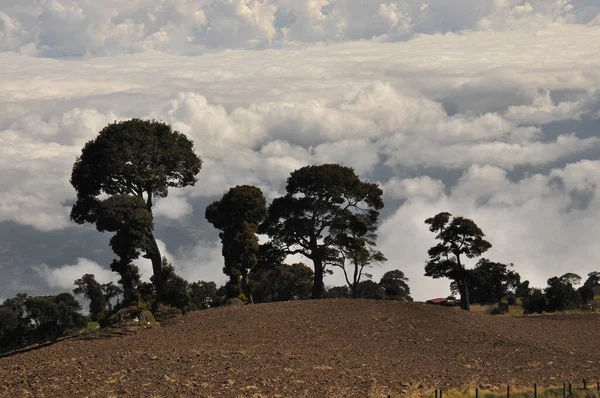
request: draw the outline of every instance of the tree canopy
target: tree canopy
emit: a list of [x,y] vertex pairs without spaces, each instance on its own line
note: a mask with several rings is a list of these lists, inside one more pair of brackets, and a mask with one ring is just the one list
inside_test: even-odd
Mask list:
[[410,288],[408,284],[409,279],[407,278],[401,270],[392,270],[386,272],[382,277],[379,284],[384,290],[384,293],[386,297],[398,300],[405,301],[414,301],[410,295]]
[[303,167],[291,173],[286,186],[286,194],[274,200],[269,207],[267,217],[260,229],[262,233],[266,233],[286,254],[301,254],[313,262],[314,270],[314,280],[312,298],[322,298],[324,291],[323,277],[327,265],[339,261],[340,253],[336,245],[336,238],[348,225],[347,219],[354,214],[364,214],[375,224],[379,215],[379,210],[383,208],[382,191],[376,184],[361,181],[352,169],[338,164],[323,164]]
[[71,219],[79,224],[94,223],[99,231],[117,232],[111,241],[111,246],[119,258],[120,267],[114,266],[122,275],[126,275],[132,260],[138,257],[141,251],[152,261],[153,271],[158,292],[162,290],[161,256],[154,235],[152,209],[155,198],[167,197],[169,188],[179,188],[194,185],[202,164],[201,159],[194,153],[193,144],[185,135],[173,130],[167,123],[151,120],[133,119],[110,124],[103,129],[96,138],[86,143],[73,167],[71,182],[77,193],[77,200],[71,211]]
[[470,310],[468,292],[468,272],[463,261],[464,257],[471,259],[479,256],[491,248],[491,244],[483,239],[485,235],[475,222],[467,218],[461,217],[455,217],[451,219],[452,215],[446,212],[442,212],[431,218],[426,218],[425,223],[429,225],[429,231],[436,233],[436,239],[440,242],[428,250],[429,259],[426,263],[425,270],[425,275],[435,278],[448,278],[456,282],[461,298],[461,309]]
[[221,231],[219,235],[223,246],[222,251],[224,259],[224,272],[229,278],[226,289],[229,298],[239,297],[243,293],[246,298],[250,295],[248,287],[248,273],[258,264],[259,241],[256,235],[259,223],[264,219],[267,210],[265,197],[258,187],[244,185],[231,188],[221,199],[210,204],[206,209],[205,215],[207,220],[216,228]]

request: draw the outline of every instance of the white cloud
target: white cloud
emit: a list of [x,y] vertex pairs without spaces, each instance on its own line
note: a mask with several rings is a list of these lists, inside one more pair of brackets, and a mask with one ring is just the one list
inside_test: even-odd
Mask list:
[[107,267],[103,267],[93,261],[83,258],[78,258],[76,264],[62,266],[55,268],[51,268],[44,264],[32,267],[47,283],[50,288],[65,291],[72,291],[74,287],[74,281],[80,278],[85,274],[93,274],[99,283],[117,282],[118,278],[117,274],[110,271]]

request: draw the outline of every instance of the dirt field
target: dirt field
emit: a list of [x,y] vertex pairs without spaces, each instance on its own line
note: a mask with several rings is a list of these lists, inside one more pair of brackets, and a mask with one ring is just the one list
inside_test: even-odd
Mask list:
[[556,384],[585,377],[595,384],[600,374],[600,315],[541,316],[520,318],[469,313],[430,305],[366,300],[322,300],[221,308],[192,313],[160,327],[124,332],[100,332],[85,338],[66,340],[50,346],[0,359],[0,397],[38,396],[43,397],[166,397],[190,396],[213,397],[376,397],[391,393],[398,396],[418,388],[459,387],[466,385],[490,385]]

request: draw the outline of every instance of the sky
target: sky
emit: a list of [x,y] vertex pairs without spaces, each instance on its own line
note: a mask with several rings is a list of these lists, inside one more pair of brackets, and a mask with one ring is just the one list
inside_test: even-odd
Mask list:
[[[76,195],[68,180],[81,147],[110,122],[137,117],[163,120],[190,137],[204,163],[196,186],[172,191],[155,205],[156,233],[164,253],[185,279],[225,282],[217,233],[204,219],[204,208],[234,185],[249,184],[261,187],[269,201],[284,193],[285,181],[292,171],[306,165],[336,162],[353,168],[362,179],[380,184],[385,194],[379,232],[379,247],[389,261],[368,270],[377,281],[386,270],[401,269],[409,278],[413,297],[418,300],[449,295],[449,280],[424,277],[427,249],[436,243],[424,220],[442,211],[474,219],[493,246],[484,256],[494,261],[514,264],[514,269],[535,286],[544,287],[548,278],[571,271],[584,276],[600,267],[600,9],[599,0],[130,0],[0,0],[0,300],[21,292],[45,294],[73,289],[73,280],[91,272],[102,282],[119,279],[108,268],[113,256],[108,247],[109,236],[70,222],[68,213]],[[341,285],[344,279],[338,272],[325,278],[326,285]],[[151,275],[150,263],[139,261],[144,279]]]

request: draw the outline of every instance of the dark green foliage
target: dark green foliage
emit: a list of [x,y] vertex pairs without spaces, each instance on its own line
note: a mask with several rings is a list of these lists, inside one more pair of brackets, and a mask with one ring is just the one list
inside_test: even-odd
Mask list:
[[524,297],[528,295],[530,288],[530,282],[527,280],[524,281],[518,284],[515,290],[515,296],[518,297]]
[[343,286],[338,286],[327,289],[324,295],[325,298],[350,298],[350,291],[347,285]]
[[327,265],[340,261],[340,253],[336,245],[336,237],[345,232],[344,227],[349,225],[347,218],[356,213],[364,214],[375,225],[379,215],[379,210],[383,208],[382,191],[376,184],[361,181],[351,168],[335,164],[326,164],[314,166],[307,166],[292,172],[287,181],[285,196],[277,198],[270,204],[266,221],[261,225],[261,232],[271,237],[274,243],[288,254],[301,254],[313,261],[314,279],[312,298],[322,298],[324,291],[323,278]]
[[[493,304],[498,303],[511,292],[514,292],[520,283],[520,275],[508,268],[514,265],[493,262],[485,258],[479,260],[474,269],[467,271],[467,284],[469,291],[469,297],[470,303],[487,304]],[[453,282],[450,289],[454,292],[459,292],[457,282]]]
[[581,303],[581,298],[575,289],[573,285],[579,283],[581,279],[578,275],[571,273],[567,273],[560,277],[554,277],[547,280],[548,285],[544,291],[547,303],[546,310],[550,312],[576,309],[580,307]]
[[63,335],[68,330],[85,326],[86,322],[85,318],[80,314],[81,306],[77,300],[69,293],[62,293],[55,296],[50,296],[28,297],[25,302],[25,307],[28,315],[27,317],[34,327],[31,334],[35,337],[35,341],[40,342],[48,340],[53,340]]
[[297,263],[291,265],[280,263],[270,268],[262,269],[258,269],[250,274],[250,281],[252,289],[252,295],[254,302],[259,303],[279,301],[285,301],[295,299],[301,300],[310,298],[314,276],[312,269],[301,263]]
[[10,335],[19,325],[19,318],[17,314],[11,309],[7,307],[2,306],[0,309],[0,346],[2,341],[2,340],[5,335]]
[[107,303],[105,295],[101,284],[96,281],[94,275],[90,274],[85,274],[79,279],[75,280],[74,284],[77,286],[72,292],[76,295],[82,294],[86,299],[90,300],[89,309],[91,321],[98,322],[104,317]]
[[217,295],[217,287],[215,282],[198,281],[200,282],[195,282],[190,285],[190,297],[193,308],[200,310],[210,308],[212,305],[213,300]]
[[471,259],[479,256],[491,248],[491,244],[482,238],[486,235],[482,231],[472,220],[462,217],[455,217],[451,220],[452,214],[443,211],[432,218],[425,219],[425,223],[429,225],[429,230],[437,234],[436,239],[440,242],[428,250],[429,259],[425,267],[425,275],[438,279],[444,277],[453,280],[456,284],[461,296],[461,309],[470,310],[468,280],[468,271],[463,263],[463,256]]
[[390,299],[413,302],[413,300],[410,294],[410,288],[407,283],[409,280],[401,270],[392,270],[385,273],[382,277],[379,284],[383,289],[385,297]]
[[546,307],[546,298],[542,290],[537,288],[533,288],[528,291],[526,295],[522,297],[523,308],[525,314],[541,313],[545,311]]
[[366,280],[359,283],[357,287],[357,298],[370,299],[382,299],[384,296],[384,289],[378,284],[370,280]]
[[259,242],[256,233],[258,229],[258,225],[264,218],[266,214],[266,201],[261,190],[257,187],[244,185],[232,188],[219,200],[214,202],[207,207],[205,214],[206,218],[213,226],[221,231],[219,235],[223,245],[222,253],[224,258],[224,264],[223,272],[230,278],[226,285],[227,297],[231,298],[250,295],[248,284],[248,276],[250,271],[255,268],[258,262]]
[[577,290],[581,298],[582,304],[587,304],[591,303],[594,299],[595,293],[593,289],[600,285],[600,272],[595,271],[588,274],[588,277],[582,286]]
[[185,313],[192,308],[192,304],[189,283],[183,278],[176,274],[174,267],[163,256],[162,263],[162,268],[164,284],[164,289],[159,295],[159,301],[164,304],[178,309]]
[[[167,196],[169,187],[179,188],[195,184],[202,162],[194,152],[192,141],[163,122],[133,119],[126,121],[112,123],[105,127],[96,138],[86,143],[73,167],[71,182],[77,193],[77,201],[71,209],[71,219],[80,224],[87,222],[95,224],[99,231],[116,232],[111,241],[111,247],[119,257],[111,268],[120,273],[124,284],[126,303],[133,299],[130,289],[135,281],[135,273],[128,270],[141,251],[152,261],[154,275],[158,291],[162,290],[161,256],[154,236],[152,210],[154,198]],[[103,200],[103,194],[109,197]]]

